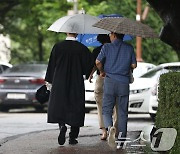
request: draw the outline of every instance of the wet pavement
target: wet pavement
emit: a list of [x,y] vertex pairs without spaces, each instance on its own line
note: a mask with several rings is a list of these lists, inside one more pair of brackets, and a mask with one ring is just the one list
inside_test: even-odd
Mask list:
[[[21,135],[18,135],[11,137],[6,138],[1,141],[0,142],[0,154],[77,154],[111,154],[125,154],[123,153],[129,154],[134,153],[132,154],[145,153],[155,153],[153,152],[152,152],[149,146],[149,142],[142,142],[142,140],[137,140],[136,142],[132,142],[128,143],[125,149],[121,149],[115,150],[112,149],[108,146],[107,141],[101,141],[100,138],[100,130],[95,127],[82,127],[80,131],[79,137],[78,140],[79,143],[75,145],[69,145],[68,141],[69,127],[66,136],[66,141],[64,145],[63,146],[59,146],[57,140],[57,138],[59,134],[59,130],[57,129],[52,130],[38,131]],[[133,141],[139,138],[141,132],[139,131],[129,131],[127,135],[128,138],[130,138],[129,140]]]

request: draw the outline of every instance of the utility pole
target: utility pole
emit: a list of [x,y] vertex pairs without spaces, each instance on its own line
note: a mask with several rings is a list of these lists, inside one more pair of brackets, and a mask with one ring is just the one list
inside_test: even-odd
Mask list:
[[[136,37],[136,58],[138,62],[142,62],[143,61],[142,56],[142,38],[140,37]],[[141,22],[141,0],[137,0],[137,11],[136,20],[139,22]]]
[[74,5],[73,6],[74,14],[78,14],[78,0],[73,0]]
[[69,2],[73,3],[73,10],[68,10],[68,13],[66,14],[71,15],[78,14],[78,0],[67,0],[67,2]]

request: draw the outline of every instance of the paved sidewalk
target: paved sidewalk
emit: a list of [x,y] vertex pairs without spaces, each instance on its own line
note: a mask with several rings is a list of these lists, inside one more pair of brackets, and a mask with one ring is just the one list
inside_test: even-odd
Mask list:
[[[128,144],[126,148],[124,149],[119,149],[115,151],[114,151],[108,146],[107,141],[101,141],[100,138],[100,130],[94,127],[82,127],[80,131],[80,132],[78,140],[79,143],[76,145],[69,145],[68,141],[69,127],[66,134],[67,138],[66,137],[66,142],[63,146],[59,146],[57,140],[58,134],[59,136],[59,131],[58,129],[54,130],[50,130],[34,132],[22,135],[18,135],[13,137],[7,138],[2,141],[0,141],[0,154],[114,154],[119,153],[117,154],[131,153],[135,154],[142,153],[154,153],[146,146],[145,148],[141,146],[132,146],[132,143]],[[138,138],[140,134],[140,132],[136,131],[130,131],[132,132],[128,132],[127,138],[128,137],[132,140],[134,140]],[[141,145],[142,143],[138,141],[137,144]],[[147,152],[148,149],[151,152]]]

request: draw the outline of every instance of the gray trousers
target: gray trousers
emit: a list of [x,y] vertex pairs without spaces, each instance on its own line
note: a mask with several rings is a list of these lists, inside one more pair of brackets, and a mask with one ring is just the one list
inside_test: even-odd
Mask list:
[[115,80],[108,78],[110,77],[105,77],[104,81],[104,85],[103,104],[102,111],[105,127],[108,128],[109,126],[113,126],[112,117],[113,109],[115,105],[117,99],[118,112],[117,116],[118,122],[118,132],[120,132],[122,133],[121,137],[126,137],[127,133],[127,129],[128,113],[129,94],[129,84],[125,84]]
[[[100,129],[105,127],[104,124],[102,113],[102,106],[103,96],[103,92],[104,78],[103,78],[98,75],[96,79],[95,86],[94,95],[95,93],[95,98],[97,106],[98,116],[99,125]],[[116,105],[113,112],[113,125],[117,130],[117,105]]]

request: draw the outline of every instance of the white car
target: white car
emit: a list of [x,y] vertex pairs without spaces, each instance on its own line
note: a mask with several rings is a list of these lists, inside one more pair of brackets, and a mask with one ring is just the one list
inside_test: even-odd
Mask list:
[[[88,111],[90,111],[92,109],[96,109],[97,106],[96,105],[94,95],[94,91],[95,83],[97,75],[95,71],[95,73],[93,75],[92,83],[91,83],[87,80],[85,80],[85,98],[86,104],[85,104],[87,112]],[[134,69],[133,74],[134,78],[136,78],[147,72],[149,70],[155,67],[155,65],[154,64],[142,62],[138,62],[137,64],[137,68]]]
[[153,120],[154,120],[157,110],[158,105],[157,96],[157,91],[158,81],[161,74],[166,73],[170,71],[180,71],[180,62],[173,62],[171,63],[165,63],[157,66],[141,76],[140,78],[135,78],[134,83],[133,82],[130,86],[129,108],[129,112],[144,113],[149,113]]
[[134,78],[136,78],[140,77],[140,76],[148,71],[153,68],[157,66],[155,65],[150,63],[142,62],[137,62],[137,67],[133,70],[133,74]]

